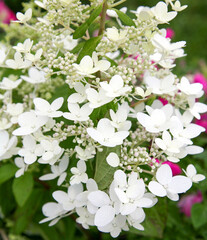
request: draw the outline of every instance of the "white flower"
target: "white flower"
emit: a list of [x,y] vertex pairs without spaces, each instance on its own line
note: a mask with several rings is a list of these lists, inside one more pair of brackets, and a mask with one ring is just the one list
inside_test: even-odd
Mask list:
[[141,207],[150,207],[153,203],[151,199],[146,196],[145,195],[145,185],[143,179],[138,179],[138,174],[134,172],[130,173],[128,180],[126,174],[121,170],[117,170],[114,175],[114,184],[115,182],[114,190],[118,198],[121,203],[120,209],[120,213],[123,215],[128,215],[134,212],[137,208]]
[[7,118],[3,117],[0,119],[0,130],[4,130],[9,129],[12,125],[12,124]]
[[131,127],[131,121],[127,121],[128,114],[130,109],[129,108],[128,104],[125,102],[121,104],[123,105],[118,105],[118,109],[116,113],[111,109],[110,110],[110,116],[112,120],[111,122],[112,126],[113,126],[119,131],[128,131]]
[[121,96],[126,94],[126,93],[131,91],[131,88],[129,86],[125,87],[124,86],[124,82],[121,76],[117,75],[116,75],[112,77],[109,83],[105,82],[100,82],[101,87],[106,91],[106,95],[107,97],[111,97],[113,98]]
[[38,49],[35,54],[27,53],[26,52],[25,59],[30,61],[32,62],[36,62],[39,61],[42,55],[43,51],[42,47],[41,49]]
[[96,153],[95,148],[93,147],[88,147],[85,149],[82,148],[78,146],[76,146],[75,149],[76,153],[78,154],[75,156],[81,160],[84,160],[85,161],[89,159],[94,158],[94,156]]
[[152,43],[155,47],[155,54],[150,56],[151,60],[152,60],[159,63],[159,64],[165,68],[171,68],[175,66],[175,64],[173,64],[174,60],[174,59],[179,58],[185,56],[184,51],[181,47],[185,47],[186,42],[184,41],[177,42],[175,43],[171,43],[169,38],[165,38],[165,37],[161,35],[156,33],[152,39]]
[[80,182],[86,183],[88,179],[88,176],[86,172],[86,166],[85,161],[81,160],[79,160],[77,164],[77,167],[73,167],[71,168],[71,172],[73,175],[70,179],[70,184],[72,185],[82,183]]
[[137,208],[136,210],[127,217],[127,222],[128,220],[129,225],[141,231],[145,230],[144,229],[144,227],[139,223],[142,223],[143,222],[145,218],[145,214],[142,208]]
[[24,162],[23,158],[19,157],[17,157],[17,159],[16,157],[14,161],[15,163],[15,164],[19,169],[16,171],[15,176],[17,178],[23,175],[24,175],[24,173],[27,169],[28,167]]
[[65,172],[68,167],[69,163],[69,159],[67,155],[64,155],[62,159],[60,160],[59,165],[52,165],[51,168],[52,173],[47,174],[40,177],[39,179],[43,181],[51,180],[56,178],[58,177],[57,185],[60,186],[64,181],[67,175],[67,173]]
[[16,17],[18,20],[14,22],[16,22],[25,23],[31,19],[32,15],[32,9],[30,8],[24,13],[26,14],[20,13],[22,12],[17,12]]
[[95,215],[94,222],[95,226],[100,227],[106,226],[108,224],[114,219],[115,214],[115,210],[110,204],[111,202],[109,197],[105,192],[98,190],[99,191],[94,191],[89,193],[88,198],[89,202],[97,208]]
[[187,167],[186,171],[184,170],[185,173],[187,177],[191,179],[192,182],[197,183],[204,180],[205,178],[205,176],[201,174],[197,174],[196,168],[191,164],[190,163]]
[[80,62],[80,64],[75,64],[74,62],[73,66],[77,69],[77,74],[78,72],[81,76],[82,75],[93,78],[96,76],[91,75],[98,71],[102,71],[103,72],[109,69],[110,65],[110,62],[106,60],[98,60],[98,57],[96,52],[93,52],[92,57],[92,58],[89,56],[84,56]]
[[43,0],[43,1],[44,2],[40,1],[35,0],[35,2],[34,0],[35,4],[44,9],[46,8],[46,6],[47,0]]
[[171,168],[166,164],[160,166],[156,173],[156,180],[158,181],[151,181],[148,186],[149,190],[155,195],[161,197],[167,196],[169,198],[174,201],[177,201],[179,198],[179,193],[183,193],[190,189],[192,185],[192,183],[190,179],[184,176],[178,175],[173,177]]
[[161,79],[159,79],[153,76],[151,76],[149,72],[146,72],[144,76],[144,81],[151,90],[152,93],[159,94],[170,94],[170,95],[176,90],[176,86],[174,85],[175,81],[175,77],[172,73],[168,75]]
[[59,155],[62,151],[61,147],[59,146],[59,142],[56,140],[46,140],[44,139],[40,141],[40,143],[44,150],[44,152],[43,152],[41,160],[42,160],[47,163],[48,162],[50,162],[54,157]]
[[19,150],[18,154],[23,157],[24,157],[24,162],[29,165],[33,163],[37,160],[37,157],[42,155],[43,151],[43,149],[41,145],[36,143],[35,139],[30,135],[28,135],[23,138],[23,147]]
[[105,91],[102,89],[99,90],[101,91],[96,91],[96,90],[92,88],[88,88],[87,90],[86,88],[86,92],[87,98],[89,102],[89,107],[93,108],[97,108],[110,102],[114,99],[110,97],[107,97]]
[[185,77],[182,77],[180,83],[177,84],[177,88],[181,91],[187,95],[196,95],[196,96],[201,94],[203,87],[203,85],[199,83],[194,83],[190,84],[189,80]]
[[118,167],[120,163],[120,160],[117,154],[112,152],[107,156],[106,160],[109,165],[113,167]]
[[47,217],[45,218],[38,223],[44,223],[48,221],[51,221],[49,225],[49,226],[53,226],[62,218],[60,217],[67,213],[67,210],[64,210],[62,204],[57,203],[53,202],[49,202],[49,203],[44,204],[42,208],[42,213]]
[[66,36],[63,34],[62,33],[60,37],[63,39],[61,39],[61,43],[63,43],[63,47],[65,50],[69,50],[69,51],[76,47],[78,43],[78,40],[77,39],[73,39],[73,36],[72,35],[68,35],[68,33]]
[[81,103],[85,101],[87,97],[86,92],[86,88],[87,90],[90,86],[91,85],[87,84],[84,86],[81,82],[77,82],[74,87],[74,88],[76,92],[76,93],[71,94],[68,98],[68,100],[67,98],[68,103]]
[[205,131],[205,128],[202,127],[196,124],[194,124],[192,123],[187,125],[185,129],[181,121],[178,117],[174,116],[173,116],[170,121],[171,125],[170,127],[170,131],[175,138],[180,140],[182,142],[188,144],[192,144],[192,141],[189,139],[194,138],[201,134],[200,133]]
[[87,206],[87,210],[88,210],[90,214],[95,214],[97,211],[97,207],[96,207],[91,203],[90,202],[88,199],[89,192],[90,193],[96,191],[98,191],[98,187],[96,182],[95,181],[95,180],[90,178],[90,179],[87,180],[86,185],[87,190],[77,195],[75,203],[76,205],[76,207],[80,207]]
[[40,71],[36,68],[35,67],[31,67],[28,71],[28,73],[29,77],[25,76],[21,76],[21,77],[23,80],[32,84],[37,84],[42,83],[46,81],[45,77],[46,73],[44,71]]
[[148,132],[157,133],[161,131],[167,130],[169,127],[169,120],[173,112],[173,108],[172,105],[168,104],[159,109],[152,109],[150,106],[146,107],[146,109],[149,114],[150,115],[144,114],[146,113],[138,112],[137,114],[137,118],[141,125],[145,127]]
[[111,124],[109,119],[104,118],[99,121],[96,129],[92,128],[87,128],[87,132],[91,138],[100,143],[101,145],[110,147],[114,147],[122,144],[124,139],[129,135],[129,132],[127,131],[123,131],[115,132],[115,129]]
[[165,151],[166,154],[168,154],[168,152],[173,153],[178,153],[180,152],[180,148],[185,144],[177,139],[172,139],[172,138],[169,132],[168,131],[164,131],[162,135],[162,139],[158,138],[155,138],[155,142],[159,148],[160,148]]
[[9,68],[18,69],[22,69],[27,68],[31,66],[31,61],[27,60],[28,59],[24,60],[21,53],[20,52],[16,52],[14,56],[14,60],[12,59],[10,59],[6,60],[6,64]]
[[12,116],[10,120],[12,122],[10,123],[16,124],[18,121],[18,116],[23,113],[23,104],[19,103],[15,104],[14,103],[12,104],[7,104],[7,107],[6,112]]
[[44,116],[38,116],[33,112],[25,112],[21,114],[20,114],[18,118],[18,123],[20,127],[17,129],[13,131],[13,135],[21,136],[28,135],[35,132],[41,127],[48,121],[48,118]]
[[120,214],[116,216],[115,216],[113,220],[108,224],[107,225],[102,227],[98,227],[98,230],[105,233],[110,233],[110,234],[113,238],[117,238],[121,232],[123,228],[123,230],[128,230],[128,228],[126,222],[126,216],[124,216]]
[[16,147],[17,143],[17,138],[16,136],[12,136],[9,140],[9,135],[7,131],[3,130],[1,131],[0,132],[0,160],[8,159],[12,157],[14,155],[16,155],[19,149],[19,148]]
[[207,105],[203,103],[197,102],[196,103],[195,98],[189,98],[188,100],[189,106],[189,108],[187,109],[195,118],[200,119],[201,117],[200,118],[200,113],[204,113],[207,112]]
[[2,81],[0,83],[0,89],[5,90],[11,90],[17,88],[22,81],[23,80],[19,79],[15,81],[13,81],[6,77],[4,77]]
[[60,98],[55,99],[51,104],[47,101],[41,98],[36,98],[33,100],[35,107],[35,113],[39,116],[45,116],[53,118],[60,117],[62,116],[62,111],[58,111],[61,107],[63,103],[64,99],[63,97],[58,97]]
[[53,194],[53,198],[60,204],[61,204],[64,210],[69,211],[73,210],[76,207],[75,202],[76,202],[76,198],[79,194],[83,192],[83,188],[82,184],[75,184],[71,186],[68,189],[67,193],[66,193],[62,191],[55,191]]
[[147,97],[148,96],[152,93],[152,89],[150,88],[146,88],[148,89],[144,92],[143,88],[139,87],[136,87],[135,89],[135,93],[143,98]]
[[82,228],[89,229],[89,226],[94,226],[94,215],[90,214],[87,209],[88,208],[82,207],[78,208],[76,208],[76,212],[78,215],[79,216],[76,220],[76,222],[82,225],[84,227]]
[[17,46],[13,47],[16,51],[23,53],[29,53],[32,47],[33,43],[34,42],[29,39],[26,39],[22,45],[22,43],[18,43]]
[[112,41],[118,43],[122,43],[126,40],[127,30],[118,30],[117,28],[113,27],[111,28],[107,28],[106,30],[107,38]]
[[67,112],[63,113],[63,117],[70,120],[77,121],[85,121],[89,120],[89,116],[93,111],[93,109],[89,107],[89,103],[84,104],[81,108],[78,104],[74,103],[68,103],[68,108],[70,112],[68,114]]
[[155,16],[156,20],[160,23],[167,23],[176,17],[177,13],[178,12],[172,11],[173,12],[168,12],[167,4],[163,2],[158,2],[156,6],[151,9],[151,10]]
[[176,12],[180,11],[183,11],[186,7],[187,9],[187,5],[183,5],[182,7],[180,1],[177,0],[177,2],[176,0],[174,4],[172,4],[171,0],[170,2],[173,10],[178,11]]

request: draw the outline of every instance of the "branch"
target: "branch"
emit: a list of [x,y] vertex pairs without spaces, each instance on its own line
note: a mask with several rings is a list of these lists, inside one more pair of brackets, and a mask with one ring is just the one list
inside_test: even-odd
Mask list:
[[105,25],[106,15],[107,8],[108,10],[107,0],[105,0],[103,4],[103,9],[102,10],[100,23],[100,27],[99,31],[98,36],[102,35],[105,29]]

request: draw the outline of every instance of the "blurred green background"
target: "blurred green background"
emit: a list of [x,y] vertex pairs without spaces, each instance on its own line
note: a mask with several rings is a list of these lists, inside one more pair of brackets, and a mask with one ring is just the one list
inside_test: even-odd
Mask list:
[[[182,67],[187,72],[193,72],[197,69],[199,69],[202,62],[207,62],[207,0],[181,0],[182,5],[188,5],[188,8],[178,14],[178,15],[175,19],[171,21],[169,25],[160,25],[160,27],[168,27],[172,28],[175,32],[175,36],[172,41],[178,41],[185,40],[187,43],[185,50],[188,56],[178,61],[178,68]],[[128,5],[128,9],[136,9],[137,7],[142,5],[153,6],[159,1],[157,0],[128,0],[119,7]],[[22,2],[26,2],[29,0],[5,0],[5,2],[14,12],[21,11],[22,7]]]

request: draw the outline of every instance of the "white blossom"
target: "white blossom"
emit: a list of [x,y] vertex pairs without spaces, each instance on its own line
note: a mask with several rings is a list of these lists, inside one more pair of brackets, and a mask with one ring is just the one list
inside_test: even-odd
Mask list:
[[110,147],[114,147],[123,143],[123,141],[129,134],[129,132],[127,131],[123,131],[115,132],[115,129],[111,124],[109,119],[104,118],[99,121],[96,129],[92,128],[87,128],[87,131],[91,138],[100,143],[101,145]]
[[17,145],[17,137],[15,136],[11,136],[13,137],[9,138],[9,135],[7,131],[3,130],[1,130],[0,133],[0,160],[7,159],[8,159],[14,155],[16,155],[19,149],[20,148],[16,147]]
[[17,12],[16,17],[18,20],[14,22],[25,23],[31,19],[32,15],[32,9],[30,8],[24,13],[26,14],[20,13],[22,12]]
[[82,183],[80,182],[86,183],[88,179],[88,176],[86,172],[86,166],[85,161],[81,160],[79,160],[77,164],[77,167],[73,167],[71,168],[71,172],[73,175],[70,179],[70,184],[72,185]]
[[62,116],[62,111],[58,111],[62,106],[64,100],[63,97],[61,97],[56,99],[51,103],[51,104],[47,101],[41,98],[36,98],[33,100],[35,107],[35,113],[39,116],[45,116],[49,117],[54,118]]
[[197,183],[204,180],[205,178],[205,176],[201,174],[197,174],[196,168],[193,166],[195,165],[189,164],[187,167],[186,171],[184,170],[185,173],[188,178],[191,179],[192,182]]
[[192,185],[192,183],[190,179],[184,176],[178,175],[173,177],[171,168],[166,164],[165,164],[160,167],[159,168],[156,173],[156,180],[158,181],[151,181],[148,186],[149,190],[155,195],[161,197],[167,196],[169,198],[174,201],[177,201],[179,198],[179,193],[183,193],[190,189]]
[[40,71],[36,68],[35,67],[31,67],[28,71],[28,75],[30,76],[21,76],[21,80],[22,78],[23,80],[32,84],[36,84],[43,83],[46,81],[45,76],[46,75],[44,71]]
[[13,131],[13,134],[19,136],[29,135],[30,134],[35,132],[41,127],[48,121],[48,118],[44,116],[38,116],[33,112],[23,112],[23,113],[19,115],[18,119],[18,123],[20,127]]
[[22,80],[20,79],[19,79],[15,81],[13,81],[6,77],[4,77],[0,83],[0,89],[5,90],[11,90],[16,88],[21,84]]
[[42,155],[43,153],[43,149],[41,145],[36,143],[35,139],[30,135],[28,135],[23,138],[23,146],[18,152],[18,154],[24,158],[24,162],[29,165],[33,163],[37,160],[37,157]]
[[106,93],[107,98],[108,97],[112,97],[113,98],[118,97],[124,95],[128,92],[130,92],[131,88],[128,86],[124,87],[124,82],[121,76],[117,75],[116,75],[112,77],[109,83],[105,82],[101,82],[100,84],[102,88]]
[[67,170],[69,163],[69,159],[67,155],[64,155],[60,161],[58,165],[52,165],[51,167],[51,171],[52,173],[47,174],[40,177],[39,179],[43,181],[46,181],[54,179],[58,177],[57,185],[59,186],[64,182],[67,175],[67,173],[65,171]]
[[67,112],[63,113],[63,117],[70,120],[77,121],[85,121],[89,120],[89,116],[92,112],[93,110],[89,105],[89,103],[84,104],[81,108],[79,105],[80,104],[72,103],[68,103],[68,108],[70,112],[69,113]]

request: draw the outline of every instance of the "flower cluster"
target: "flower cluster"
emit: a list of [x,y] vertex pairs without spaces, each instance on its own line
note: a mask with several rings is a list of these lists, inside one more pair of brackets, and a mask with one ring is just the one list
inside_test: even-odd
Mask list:
[[[128,231],[131,226],[143,232],[144,228],[141,224],[145,219],[144,208],[152,208],[157,202],[159,197],[167,197],[176,202],[180,195],[190,189],[192,184],[204,180],[205,176],[197,173],[195,168],[191,163],[183,173],[179,167],[175,175],[171,167],[187,156],[201,153],[203,148],[193,145],[193,139],[206,130],[193,122],[194,117],[200,120],[201,114],[207,111],[207,105],[197,101],[204,93],[202,84],[198,82],[192,83],[185,75],[181,78],[172,73],[176,59],[184,56],[185,41],[173,42],[166,35],[166,29],[159,29],[158,25],[167,23],[174,19],[178,12],[186,8],[177,1],[158,2],[153,8],[140,7],[135,11],[133,20],[126,15],[127,9],[116,10],[114,1],[91,1],[91,5],[83,5],[80,1],[66,0],[35,1],[37,6],[43,9],[42,16],[35,17],[31,8],[27,9],[25,13],[17,13],[14,25],[21,24],[31,32],[30,37],[23,39],[12,48],[3,44],[0,51],[0,67],[12,69],[15,75],[3,75],[0,85],[1,94],[0,127],[0,161],[12,159],[15,165],[19,168],[15,175],[17,179],[29,171],[34,171],[41,166],[39,181],[46,181],[57,179],[56,190],[52,195],[55,201],[46,203],[42,209],[45,218],[40,223],[49,221],[52,226],[62,218],[77,212],[77,222],[87,229],[91,226],[96,226],[99,231],[109,233],[115,238],[123,231]],[[105,24],[105,15],[114,18],[113,26]],[[98,36],[94,37],[92,30],[100,22]]]

